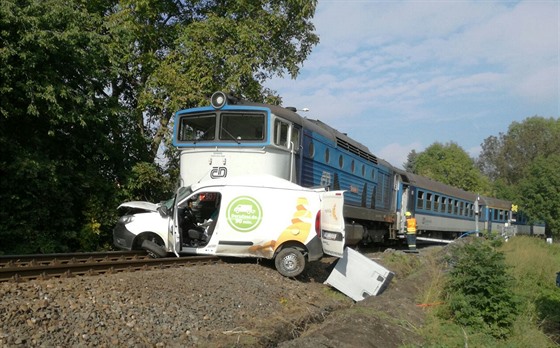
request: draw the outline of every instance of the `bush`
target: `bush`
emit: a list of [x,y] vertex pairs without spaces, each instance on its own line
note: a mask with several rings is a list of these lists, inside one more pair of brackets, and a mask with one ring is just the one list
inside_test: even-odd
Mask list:
[[507,337],[510,333],[519,310],[519,301],[513,291],[513,278],[508,275],[504,255],[494,250],[487,241],[480,239],[472,239],[461,247],[453,248],[449,262],[453,267],[450,272],[443,293],[446,302],[445,309],[441,312],[443,317],[452,320],[458,325],[465,327],[476,332],[489,334],[497,338]]

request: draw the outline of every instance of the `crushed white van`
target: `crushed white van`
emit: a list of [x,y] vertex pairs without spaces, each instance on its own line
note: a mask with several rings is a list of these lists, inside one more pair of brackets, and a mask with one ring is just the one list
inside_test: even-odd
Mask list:
[[[324,253],[339,257],[343,256],[345,239],[343,211],[344,198],[343,191],[330,191],[307,189],[280,178],[269,176],[245,176],[201,182],[178,190],[173,200],[149,208],[121,218],[114,230],[114,242],[117,247],[128,250],[145,249],[154,257],[163,257],[169,254],[196,254],[274,259],[277,270],[284,276],[293,277],[299,275],[304,269],[307,262],[320,259]],[[120,206],[132,208],[141,206],[138,201]]]

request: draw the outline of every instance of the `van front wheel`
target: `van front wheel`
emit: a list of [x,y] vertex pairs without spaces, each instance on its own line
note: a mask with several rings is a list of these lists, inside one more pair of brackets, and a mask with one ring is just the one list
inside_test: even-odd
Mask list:
[[142,243],[141,248],[145,250],[151,258],[163,258],[167,256],[167,253],[163,247],[159,245],[155,242],[150,240],[144,240]]
[[282,249],[276,256],[275,259],[275,266],[279,273],[284,276],[289,277],[295,277],[301,274],[305,268],[306,264],[306,260],[305,257],[301,251],[297,249],[292,247]]

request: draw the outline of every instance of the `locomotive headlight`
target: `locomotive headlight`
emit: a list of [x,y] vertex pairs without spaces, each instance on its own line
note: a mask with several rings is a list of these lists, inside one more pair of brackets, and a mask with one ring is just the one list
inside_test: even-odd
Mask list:
[[226,103],[227,102],[227,98],[224,92],[218,91],[213,94],[211,98],[211,104],[215,109],[219,109],[223,107]]

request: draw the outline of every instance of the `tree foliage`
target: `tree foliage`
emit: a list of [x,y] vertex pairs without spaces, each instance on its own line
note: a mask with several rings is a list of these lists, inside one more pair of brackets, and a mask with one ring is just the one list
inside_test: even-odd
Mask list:
[[202,104],[213,91],[222,90],[258,99],[268,97],[278,100],[273,91],[265,90],[261,84],[271,76],[287,74],[295,78],[302,63],[318,40],[311,22],[317,1],[285,0],[263,1],[85,0],[0,0],[0,178],[0,224],[1,253],[47,252],[91,249],[110,243],[110,233],[116,218],[116,206],[124,200],[139,199],[157,201],[167,198],[176,182],[177,159],[170,144],[171,120],[175,110]]
[[534,116],[526,119],[522,122],[512,122],[508,129],[507,133],[501,133],[497,136],[491,136],[484,140],[481,153],[477,161],[478,167],[494,181],[494,192],[496,196],[517,202],[524,214],[528,216],[530,221],[545,221],[548,227],[553,233],[560,234],[560,212],[557,204],[558,198],[558,173],[560,169],[558,158],[560,151],[560,119]]
[[112,82],[114,94],[125,101],[135,110],[138,126],[151,143],[149,150],[153,159],[162,145],[169,144],[170,124],[173,113],[182,108],[198,106],[205,103],[213,92],[221,90],[248,97],[254,100],[261,100],[266,96],[273,96],[273,92],[262,87],[262,82],[275,75],[283,76],[286,72],[293,77],[297,76],[300,66],[318,41],[311,19],[314,14],[316,1],[287,0],[279,1],[199,1],[181,2],[173,0],[124,0],[119,2],[112,14],[107,17],[110,34],[115,43],[110,45],[113,60],[119,73],[118,79]]
[[508,129],[507,133],[501,133],[497,136],[491,136],[485,139],[482,145],[482,150],[477,162],[483,173],[493,180],[502,179],[506,185],[515,185],[525,177],[529,168],[534,160],[539,157],[547,157],[551,155],[560,153],[560,120],[552,118],[545,118],[537,116],[526,118],[523,122],[512,122]]
[[0,7],[1,15],[0,29],[3,45],[0,55],[0,175],[1,227],[2,251],[21,252],[47,252],[78,249],[77,232],[83,221],[84,211],[93,197],[111,191],[111,171],[113,162],[104,162],[118,151],[106,140],[108,112],[102,99],[105,77],[101,68],[107,64],[103,50],[105,39],[99,29],[103,19],[78,2],[69,7],[64,1],[2,1]]
[[524,212],[531,217],[532,222],[545,222],[550,230],[560,234],[560,154],[555,154],[547,157],[539,157],[534,160],[527,170],[526,175],[519,183],[519,190],[522,207]]
[[488,183],[478,169],[476,168],[474,160],[457,144],[453,142],[443,144],[436,142],[421,152],[417,153],[413,150],[408,157],[408,161],[404,167],[416,174],[427,177],[440,182],[472,192],[485,193],[488,189]]

